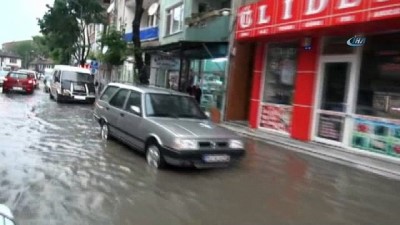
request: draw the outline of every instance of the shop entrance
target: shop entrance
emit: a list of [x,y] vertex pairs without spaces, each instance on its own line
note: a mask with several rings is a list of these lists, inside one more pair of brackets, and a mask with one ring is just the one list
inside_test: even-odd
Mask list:
[[338,56],[322,56],[320,62],[319,79],[317,89],[317,99],[314,124],[314,139],[317,141],[340,146],[345,146],[349,140],[349,134],[352,121],[352,115],[355,98],[354,93],[356,83],[356,59],[355,55],[342,55]]

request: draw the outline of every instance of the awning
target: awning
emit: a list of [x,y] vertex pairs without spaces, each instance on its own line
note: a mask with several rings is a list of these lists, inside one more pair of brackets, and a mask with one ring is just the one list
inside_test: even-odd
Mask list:
[[205,59],[218,58],[225,57],[228,53],[228,42],[199,42],[183,41],[179,41],[181,42],[176,42],[164,45],[144,47],[143,51],[149,54],[167,54],[176,57],[181,57],[189,59]]

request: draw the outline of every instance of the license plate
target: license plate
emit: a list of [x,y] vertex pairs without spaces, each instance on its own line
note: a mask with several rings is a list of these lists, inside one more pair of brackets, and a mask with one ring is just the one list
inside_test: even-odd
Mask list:
[[11,89],[16,90],[20,90],[20,91],[24,89],[21,87],[14,87]]
[[230,156],[228,155],[207,155],[203,156],[204,161],[207,162],[211,163],[216,162],[229,162],[230,160]]
[[74,99],[81,100],[86,100],[86,97],[84,96],[74,96]]

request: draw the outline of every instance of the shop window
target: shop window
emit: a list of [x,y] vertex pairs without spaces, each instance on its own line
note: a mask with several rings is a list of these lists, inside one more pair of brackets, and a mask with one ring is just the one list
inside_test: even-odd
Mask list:
[[395,34],[391,34],[368,37],[363,50],[362,63],[360,74],[358,93],[358,97],[356,109],[357,114],[394,119],[400,119],[400,41],[400,33]]
[[322,50],[322,54],[327,55],[335,55],[352,54],[355,52],[356,48],[348,45],[347,44],[348,39],[352,37],[351,36],[347,37],[348,36],[344,37],[328,37],[324,39],[323,49]]
[[395,34],[389,34],[367,37],[367,42],[363,49],[362,61],[360,75],[356,111],[357,115],[354,121],[354,125],[352,135],[352,146],[358,148],[393,156],[400,157],[400,125],[399,121],[400,117],[400,44],[398,41],[400,38],[400,33]]
[[291,105],[293,97],[294,91],[294,84],[296,72],[297,58],[297,47],[298,47],[296,43],[289,43],[285,44],[272,44],[268,45],[268,49],[266,71],[264,82],[264,86],[263,101],[267,103],[272,103],[286,105]]

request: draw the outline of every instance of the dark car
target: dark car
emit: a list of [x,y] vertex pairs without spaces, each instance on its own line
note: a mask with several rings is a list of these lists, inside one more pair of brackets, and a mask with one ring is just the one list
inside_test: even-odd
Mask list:
[[31,94],[34,92],[35,86],[34,82],[35,78],[34,75],[31,74],[27,72],[15,71],[13,71],[8,73],[9,74],[5,76],[3,83],[3,93],[7,93],[11,91],[22,91],[28,93],[26,94]]

